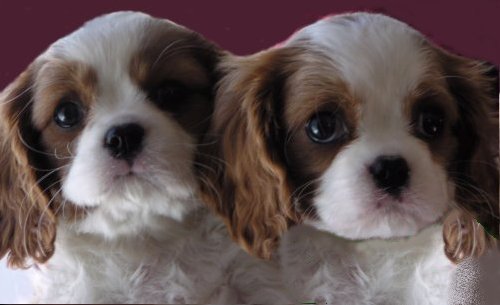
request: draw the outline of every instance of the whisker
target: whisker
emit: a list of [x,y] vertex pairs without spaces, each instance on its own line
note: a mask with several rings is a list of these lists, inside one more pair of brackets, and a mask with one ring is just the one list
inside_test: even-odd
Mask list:
[[161,58],[165,53],[166,52],[173,46],[181,41],[184,41],[184,39],[179,39],[174,41],[169,44],[164,48],[163,49],[155,60],[152,66],[152,68],[154,68]]
[[17,129],[17,135],[21,141],[22,144],[29,150],[43,155],[50,156],[54,157],[56,155],[49,153],[45,152],[37,149],[29,145],[25,140],[21,134],[21,133],[20,129]]
[[32,85],[28,87],[24,90],[15,96],[8,100],[3,101],[2,103],[5,105],[9,103],[13,102],[28,92],[32,89],[33,89],[35,85],[33,83]]

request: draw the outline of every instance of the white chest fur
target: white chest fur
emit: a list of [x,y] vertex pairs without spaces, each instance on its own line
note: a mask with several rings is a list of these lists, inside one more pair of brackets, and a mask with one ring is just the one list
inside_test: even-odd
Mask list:
[[383,304],[428,305],[447,304],[449,280],[454,266],[445,256],[441,232],[442,227],[438,225],[427,228],[415,236],[406,239],[390,240],[370,240],[359,242],[347,241],[305,225],[292,229],[286,236],[281,246],[280,251],[284,280],[297,302],[312,301],[329,304]]
[[108,241],[93,236],[69,234],[62,230],[57,239],[55,256],[45,265],[40,267],[35,273],[36,302],[48,303],[207,303],[268,302],[273,299],[285,301],[275,266],[249,256],[230,240],[223,225],[208,213],[196,219],[194,227],[170,221],[165,229],[164,239],[159,240],[149,237],[138,237]]

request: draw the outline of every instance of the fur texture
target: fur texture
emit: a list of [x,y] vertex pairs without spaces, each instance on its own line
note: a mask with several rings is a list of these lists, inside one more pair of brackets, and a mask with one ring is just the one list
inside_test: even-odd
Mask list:
[[350,304],[354,305],[375,304],[437,304],[445,304],[448,297],[448,286],[454,266],[442,251],[444,244],[441,236],[442,226],[436,225],[426,228],[410,239],[390,240],[374,240],[359,242],[349,241],[305,225],[299,225],[287,232],[280,247],[283,275],[283,279],[294,299],[301,301],[313,301],[319,304]]
[[[445,228],[445,235],[458,233],[446,227],[460,218],[480,221],[494,236],[498,235],[498,110],[498,100],[490,65],[453,55],[428,42],[422,35],[403,23],[382,15],[359,13],[326,18],[299,31],[279,47],[247,57],[225,59],[221,67],[225,74],[217,94],[211,151],[226,162],[213,161],[210,170],[201,168],[214,184],[204,189],[206,198],[227,221],[233,234],[248,250],[269,258],[273,246],[289,225],[305,219],[320,228],[350,239],[383,238],[412,235],[440,219],[451,209],[458,209]],[[396,197],[377,185],[368,169],[378,158],[387,156],[403,159],[408,168],[408,183]],[[315,115],[324,112],[334,114],[345,135],[336,141],[325,145],[316,143],[308,137],[306,127]],[[437,138],[426,138],[419,129],[421,115],[428,108],[437,108],[442,115],[442,132]],[[461,233],[465,239],[474,239],[472,229]],[[476,240],[492,241],[481,228],[484,237]],[[253,213],[242,212],[252,206]]]
[[0,174],[0,256],[8,255],[9,264],[14,267],[34,267],[36,292],[35,301],[45,303],[126,303],[285,302],[277,276],[276,266],[249,256],[231,241],[222,223],[204,209],[197,197],[198,185],[193,169],[199,144],[207,128],[213,108],[212,90],[218,77],[214,69],[222,51],[199,35],[181,26],[140,13],[117,12],[94,19],[73,33],[59,40],[40,56],[2,93],[0,107],[0,164],[3,169]]
[[[494,236],[498,236],[498,87],[498,77],[491,65],[452,54],[434,45],[408,25],[383,15],[362,13],[328,17],[300,30],[278,47],[247,57],[230,57],[220,66],[225,75],[218,90],[209,149],[223,161],[212,161],[210,170],[204,167],[198,170],[210,177],[211,186],[203,186],[206,200],[225,218],[232,235],[250,252],[262,257],[270,257],[283,234],[286,238],[279,251],[285,279],[298,301],[314,300],[337,304],[443,304],[446,300],[446,285],[453,264],[471,256],[479,256],[496,242]],[[336,234],[336,238],[301,227],[286,233],[289,226],[297,223],[306,223],[320,230]],[[312,263],[303,262],[309,255]]]

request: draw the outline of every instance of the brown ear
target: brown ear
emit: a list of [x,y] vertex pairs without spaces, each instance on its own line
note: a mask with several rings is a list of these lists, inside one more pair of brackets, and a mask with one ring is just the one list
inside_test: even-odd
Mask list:
[[49,209],[47,196],[44,192],[44,181],[43,173],[38,173],[37,169],[41,158],[37,153],[39,135],[31,125],[32,86],[35,72],[35,68],[31,66],[27,71],[21,74],[15,82],[8,86],[0,96],[0,238],[0,259],[8,254],[8,264],[13,267],[26,267],[30,257],[36,262],[44,262],[53,255],[56,227],[54,213]]
[[222,70],[225,75],[218,89],[212,127],[207,142],[212,146],[205,152],[202,163],[205,165],[199,166],[203,197],[224,219],[234,239],[240,243],[248,252],[263,258],[269,258],[280,237],[297,218],[293,208],[290,187],[283,157],[284,128],[280,119],[282,103],[280,93],[287,74],[283,71],[284,57],[272,51],[244,59],[226,58],[226,63]]
[[457,208],[452,211],[445,219],[444,223],[443,236],[445,244],[445,253],[451,261],[458,264],[465,259],[471,257],[478,257],[484,254],[490,248],[494,247],[498,242],[492,236],[485,232],[483,227],[470,212]]
[[446,54],[444,61],[444,68],[447,73],[447,81],[449,89],[454,97],[459,109],[459,120],[454,129],[458,142],[457,152],[449,168],[450,174],[456,187],[455,192],[455,200],[461,211],[451,214],[445,224],[444,235],[448,242],[449,247],[446,251],[452,259],[456,261],[471,256],[480,256],[486,248],[492,245],[499,234],[499,167],[498,158],[499,154],[498,79],[498,72],[492,67],[480,62]]

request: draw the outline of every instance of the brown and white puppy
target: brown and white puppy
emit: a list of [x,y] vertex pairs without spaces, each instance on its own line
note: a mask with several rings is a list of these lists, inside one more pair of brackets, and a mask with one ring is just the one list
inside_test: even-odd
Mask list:
[[[37,302],[181,303],[200,303],[217,300],[221,302],[263,302],[261,298],[253,299],[244,289],[258,291],[251,276],[239,278],[246,284],[236,288],[240,296],[229,287],[238,280],[229,272],[229,266],[249,266],[262,277],[266,267],[241,252],[227,236],[223,224],[204,210],[196,195],[198,188],[193,166],[199,143],[208,127],[213,108],[213,87],[218,78],[214,68],[221,54],[220,50],[198,34],[172,22],[133,12],[117,12],[94,19],[76,31],[54,43],[27,68],[0,96],[0,257],[7,255],[9,264],[15,267],[25,267],[33,263],[38,265]],[[238,265],[231,262],[240,256]]]
[[328,17],[302,29],[280,46],[249,57],[228,59],[221,64],[224,75],[217,94],[208,155],[215,156],[198,169],[211,184],[203,185],[204,197],[225,220],[233,236],[248,251],[264,258],[271,257],[275,246],[282,238],[277,257],[281,262],[283,280],[295,302],[311,301],[330,304],[446,304],[448,297],[448,283],[455,263],[468,256],[481,254],[495,242],[474,219],[477,219],[494,234],[498,236],[498,78],[489,65],[454,55],[432,44],[408,25],[383,15],[364,13]]
[[498,88],[493,85],[498,78],[487,64],[451,54],[435,45],[409,26],[391,18],[376,14],[360,13],[328,17],[299,31],[279,47],[247,57],[230,59],[221,68],[225,75],[218,91],[210,142],[215,142],[210,149],[223,160],[213,160],[211,169],[199,168],[212,184],[204,189],[206,198],[225,219],[234,237],[249,251],[263,257],[269,257],[280,237],[292,223],[305,222],[348,239],[388,238],[410,236],[443,218],[450,209],[457,209],[445,220],[444,233],[447,255],[454,261],[482,252],[491,239],[477,223],[476,218],[498,237]]

